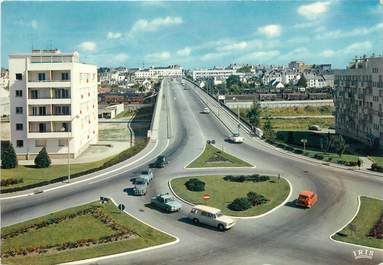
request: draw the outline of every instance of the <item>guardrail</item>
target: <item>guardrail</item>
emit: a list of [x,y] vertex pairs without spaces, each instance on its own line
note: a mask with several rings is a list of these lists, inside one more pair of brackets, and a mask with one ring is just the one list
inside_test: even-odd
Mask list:
[[160,120],[160,114],[162,106],[163,96],[163,82],[162,80],[159,92],[158,91],[157,96],[153,114],[151,124],[150,129],[148,132],[148,139],[149,137],[151,141],[155,141],[158,137],[159,124]]

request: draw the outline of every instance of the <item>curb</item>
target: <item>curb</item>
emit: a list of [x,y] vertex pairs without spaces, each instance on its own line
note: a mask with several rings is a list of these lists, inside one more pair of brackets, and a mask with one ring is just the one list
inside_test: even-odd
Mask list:
[[[360,199],[362,195],[358,195],[357,199],[358,203],[357,209],[356,211],[352,217],[348,222],[335,232],[329,236],[329,239],[334,242],[356,247],[368,248],[371,249],[381,251],[383,251],[383,249],[372,247],[357,244],[341,241],[331,238],[335,235],[349,225],[355,218],[358,214],[360,209],[361,204],[361,200]],[[383,200],[378,198],[369,196],[364,196],[367,197],[380,200]]]
[[[254,216],[242,217],[241,217],[226,215],[234,219],[241,219],[245,220],[248,219],[256,219],[261,218],[265,216],[270,214],[286,204],[289,200],[292,194],[293,190],[293,188],[291,182],[286,178],[281,176],[282,178],[286,180],[289,185],[290,190],[289,193],[284,201],[278,205],[266,212],[262,214]],[[180,200],[186,204],[191,205],[189,206],[194,206],[195,204],[185,200],[176,194],[173,189],[171,185],[171,181],[181,177],[173,177],[168,181],[168,185],[172,193],[176,198]]]
[[[146,225],[152,228],[176,239],[176,240],[171,242],[145,248],[141,249],[134,250],[110,255],[87,259],[75,261],[64,263],[60,263],[60,265],[67,265],[84,264],[86,263],[95,262],[107,259],[121,257],[134,254],[152,250],[161,248],[172,245],[177,244],[180,240],[178,237],[166,232],[151,225],[141,220],[124,210],[123,212],[129,216]],[[113,198],[109,198],[113,203],[117,207],[118,204],[115,202]]]

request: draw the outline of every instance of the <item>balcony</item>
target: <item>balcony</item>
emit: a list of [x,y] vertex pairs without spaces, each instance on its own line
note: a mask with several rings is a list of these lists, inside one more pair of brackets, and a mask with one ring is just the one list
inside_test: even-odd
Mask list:
[[71,132],[55,131],[47,131],[43,132],[35,131],[29,131],[27,135],[28,138],[38,139],[57,138],[72,138],[72,134]]
[[70,87],[71,85],[71,81],[69,80],[28,80],[28,87],[33,88],[42,88],[59,87]]
[[67,98],[51,97],[37,97],[39,98],[28,99],[28,104],[33,105],[42,105],[59,104],[71,104],[71,98]]

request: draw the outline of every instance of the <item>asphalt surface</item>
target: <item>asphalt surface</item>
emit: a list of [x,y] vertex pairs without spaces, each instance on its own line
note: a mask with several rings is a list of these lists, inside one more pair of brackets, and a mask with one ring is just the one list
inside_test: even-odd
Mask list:
[[[329,236],[346,224],[357,211],[357,195],[367,195],[383,199],[383,179],[379,177],[310,162],[280,152],[258,140],[246,135],[244,144],[232,144],[224,142],[224,138],[237,128],[236,121],[197,88],[188,82],[183,86],[180,81],[165,78],[163,86],[164,102],[162,108],[158,144],[150,143],[146,150],[140,154],[142,160],[123,162],[129,165],[112,173],[106,173],[103,177],[90,180],[83,179],[82,182],[39,194],[1,201],[2,226],[8,225],[95,200],[102,196],[110,196],[120,203],[124,203],[130,213],[150,224],[179,237],[180,243],[167,247],[147,252],[99,261],[97,264],[261,264],[319,264],[345,265],[354,264],[376,265],[383,261],[382,251],[374,250],[373,259],[354,259],[353,252],[364,248],[343,244],[330,240]],[[234,228],[224,233],[211,228],[192,225],[185,217],[190,207],[185,205],[180,213],[168,214],[144,206],[150,201],[150,197],[157,193],[169,192],[168,181],[174,177],[218,173],[252,173],[281,174],[291,182],[293,187],[291,201],[296,198],[299,191],[309,189],[317,193],[320,198],[316,206],[308,210],[300,209],[286,205],[264,217],[256,219],[240,219]],[[216,146],[253,164],[256,168],[240,169],[185,169],[185,166],[201,153],[207,139],[216,139]],[[145,197],[130,196],[132,185],[131,180],[160,153],[165,153],[169,159],[169,165],[163,169],[155,170],[155,177]],[[206,105],[213,111],[209,114],[199,114]],[[220,120],[225,122],[225,127]]]

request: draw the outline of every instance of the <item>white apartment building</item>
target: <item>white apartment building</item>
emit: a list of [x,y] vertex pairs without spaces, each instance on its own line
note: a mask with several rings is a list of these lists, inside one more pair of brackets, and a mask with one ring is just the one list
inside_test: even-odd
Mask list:
[[180,66],[176,65],[171,65],[173,66],[163,67],[154,67],[152,68],[139,70],[134,73],[136,79],[154,79],[166,77],[181,77],[182,75],[182,69]]
[[327,83],[326,82],[325,78],[322,75],[314,73],[305,73],[304,75],[306,79],[307,83],[307,87],[310,88],[321,88],[325,87]]
[[232,69],[206,69],[204,70],[196,70],[192,71],[192,76],[194,81],[195,80],[203,78],[211,78],[222,79],[226,79],[231,75],[232,75],[236,74],[236,70]]
[[336,131],[341,134],[358,140],[370,145],[383,147],[383,56],[379,57],[359,58],[354,60],[346,70],[335,70],[335,95],[334,99],[336,110]]
[[11,117],[11,141],[19,158],[24,159],[32,159],[45,146],[52,159],[66,157],[69,149],[71,157],[76,157],[91,144],[97,142],[98,132],[97,73],[96,65],[83,64],[79,62],[79,56],[78,52],[70,53],[62,53],[57,50],[34,50],[29,54],[17,54],[9,55],[9,66]]

